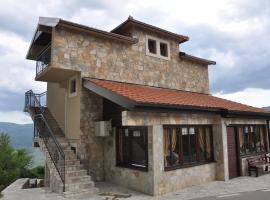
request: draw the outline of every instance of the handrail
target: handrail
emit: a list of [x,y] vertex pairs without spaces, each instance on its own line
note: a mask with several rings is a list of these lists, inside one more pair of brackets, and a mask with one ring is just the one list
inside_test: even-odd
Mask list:
[[35,133],[36,137],[37,135],[43,140],[51,159],[52,160],[57,171],[63,183],[63,191],[65,191],[65,154],[61,146],[55,137],[53,133],[46,120],[42,114],[39,114],[35,116],[35,121],[34,119],[35,125]]
[[[25,93],[25,110],[27,109],[34,108],[38,108],[38,111],[34,118],[34,137],[38,137],[42,138],[51,158],[61,179],[63,183],[63,191],[65,191],[65,155],[64,151],[59,143],[55,137],[53,132],[48,123],[46,119],[45,106],[46,108],[46,94],[48,93],[44,92],[39,94],[34,94],[32,90],[30,90]],[[42,98],[45,101],[41,102]]]
[[[36,63],[36,76],[38,75],[46,69],[49,65],[51,58],[51,41],[42,51],[37,58]],[[49,62],[46,62],[46,58],[47,60]]]
[[59,150],[61,153],[62,154],[65,156],[64,151],[63,151],[61,146],[55,137],[52,130],[51,129],[48,124],[46,120],[42,114],[37,114],[36,116],[35,114],[35,119],[41,118],[44,122],[49,131],[49,132],[51,136],[55,142],[57,146],[59,149]]
[[[46,97],[47,93],[48,92],[44,92],[39,94],[34,94],[32,90],[30,90],[25,93],[25,109],[30,107],[34,107],[38,108],[41,113],[44,113],[44,107],[48,106],[47,105]],[[41,102],[41,98],[45,98],[43,100],[43,105]]]

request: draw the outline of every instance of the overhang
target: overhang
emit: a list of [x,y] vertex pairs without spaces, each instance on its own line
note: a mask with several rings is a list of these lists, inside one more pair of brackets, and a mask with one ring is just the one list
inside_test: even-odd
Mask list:
[[132,26],[135,26],[155,32],[159,33],[160,34],[165,35],[172,38],[177,40],[180,44],[181,43],[185,42],[189,40],[189,37],[175,33],[168,31],[152,25],[136,20],[132,17],[130,15],[127,20],[122,23],[112,30],[110,31],[113,33],[115,33],[120,34],[123,30],[127,29]]
[[268,112],[263,109],[250,106],[231,101],[205,94],[185,91],[141,85],[131,83],[127,83],[105,80],[89,78],[83,78],[83,86],[93,92],[129,110],[138,110],[142,111],[145,110],[168,111],[178,111],[205,112],[221,114],[224,117],[240,117],[257,118],[270,119],[270,112]]

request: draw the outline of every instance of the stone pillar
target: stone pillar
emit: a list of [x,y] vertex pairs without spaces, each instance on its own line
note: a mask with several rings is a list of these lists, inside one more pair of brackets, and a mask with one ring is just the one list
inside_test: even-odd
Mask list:
[[50,187],[50,173],[49,168],[47,162],[45,162],[44,171],[44,186],[46,187]]
[[229,179],[228,166],[228,159],[227,140],[227,130],[226,125],[223,119],[221,119],[214,125],[213,126],[213,133],[214,145],[215,159],[217,164],[216,167],[216,178],[217,180],[226,181]]
[[161,125],[154,125],[153,128],[153,150],[152,148],[153,154],[153,195],[159,195],[160,191],[159,185],[161,180],[162,174],[164,170],[164,165],[163,146],[163,126]]

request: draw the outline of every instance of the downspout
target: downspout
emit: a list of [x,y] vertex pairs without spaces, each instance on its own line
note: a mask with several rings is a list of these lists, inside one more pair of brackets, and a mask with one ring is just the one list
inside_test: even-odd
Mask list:
[[267,127],[268,141],[268,151],[270,151],[270,129],[269,120],[265,121],[267,122]]

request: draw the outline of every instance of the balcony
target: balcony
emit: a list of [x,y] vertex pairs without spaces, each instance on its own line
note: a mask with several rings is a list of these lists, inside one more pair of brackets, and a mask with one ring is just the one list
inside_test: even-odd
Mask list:
[[44,92],[40,94],[34,94],[32,90],[30,90],[25,93],[25,104],[24,111],[29,112],[29,109],[34,108],[45,108],[47,105],[47,92]]
[[65,69],[60,67],[56,67],[52,64],[51,59],[51,49],[52,51],[51,43],[49,43],[41,52],[37,58],[36,59],[36,75],[35,79],[36,81],[53,82],[58,83],[63,81],[72,76],[76,74],[77,71],[73,70]]
[[36,76],[40,75],[41,73],[47,69],[50,64],[51,60],[51,44],[50,42],[40,54],[37,59],[36,64]]

